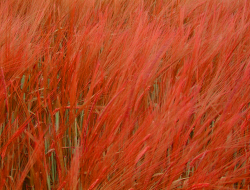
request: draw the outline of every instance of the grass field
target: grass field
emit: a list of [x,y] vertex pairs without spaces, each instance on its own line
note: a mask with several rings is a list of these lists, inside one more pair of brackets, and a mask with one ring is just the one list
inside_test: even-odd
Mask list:
[[0,190],[46,190],[162,190],[183,189],[187,190],[210,189],[216,190],[243,189],[250,189],[250,0],[244,0],[15,0],[0,0]]

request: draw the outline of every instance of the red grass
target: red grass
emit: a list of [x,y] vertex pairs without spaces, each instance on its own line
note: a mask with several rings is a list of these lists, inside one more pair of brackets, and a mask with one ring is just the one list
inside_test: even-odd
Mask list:
[[91,190],[128,189],[132,190],[151,189],[250,189],[250,184],[250,40],[250,3],[246,0],[198,0],[157,0],[114,0],[110,1],[94,0],[40,0],[1,0],[0,5],[0,125],[0,189],[74,189]]

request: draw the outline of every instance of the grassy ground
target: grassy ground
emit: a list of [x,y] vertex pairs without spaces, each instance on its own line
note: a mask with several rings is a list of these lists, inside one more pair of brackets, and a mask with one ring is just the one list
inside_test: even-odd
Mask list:
[[250,2],[246,0],[136,0],[0,0],[0,189],[49,189],[110,190],[211,189],[250,189],[250,50]]

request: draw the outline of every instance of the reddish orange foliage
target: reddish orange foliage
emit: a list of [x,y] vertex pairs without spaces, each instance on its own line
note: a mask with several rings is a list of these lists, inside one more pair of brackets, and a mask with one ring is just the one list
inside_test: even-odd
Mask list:
[[250,1],[244,0],[111,0],[1,0],[0,5],[0,165],[0,189],[42,189],[117,190],[128,189],[132,190],[169,189],[250,189],[250,179],[250,21]]

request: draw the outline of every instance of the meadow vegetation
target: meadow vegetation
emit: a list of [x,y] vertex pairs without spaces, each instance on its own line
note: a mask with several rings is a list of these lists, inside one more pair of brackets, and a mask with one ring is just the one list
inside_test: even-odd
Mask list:
[[218,189],[250,189],[250,25],[250,1],[245,0],[17,0],[0,0],[0,190],[37,189],[117,190]]

